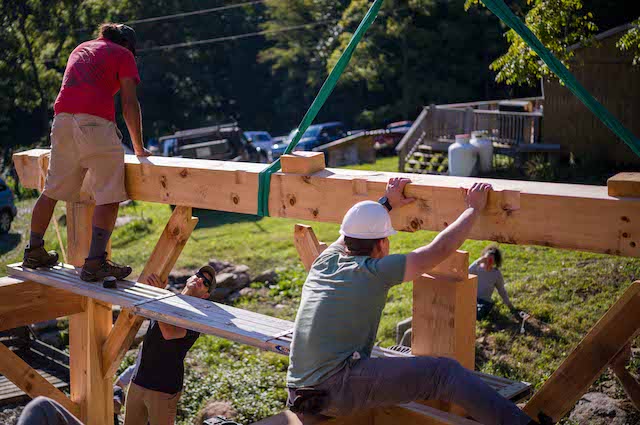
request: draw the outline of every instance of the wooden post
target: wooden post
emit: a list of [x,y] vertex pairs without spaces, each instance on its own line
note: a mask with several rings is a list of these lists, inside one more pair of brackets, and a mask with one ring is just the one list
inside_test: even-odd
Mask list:
[[425,274],[414,282],[413,291],[412,354],[417,355],[442,356],[456,359],[466,368],[473,370],[475,365],[475,336],[477,281],[476,277],[468,274],[468,252],[458,251],[429,273]]
[[[414,281],[413,290],[412,351],[414,355],[438,356],[456,359],[464,367],[474,371],[475,361],[475,336],[476,314],[477,282],[476,276],[468,274],[468,252],[458,251],[429,273],[424,275]],[[461,408],[442,401],[428,401],[427,405],[460,414],[464,412]]]
[[[103,378],[101,357],[102,347],[112,326],[112,314],[111,305],[85,297],[85,312],[70,316],[69,329],[69,337],[71,392],[71,399],[80,406],[80,419],[87,425],[111,425],[113,422],[112,377]],[[81,267],[88,253],[90,243],[94,203],[86,202],[67,203],[67,216],[68,248],[69,262],[76,267]]]

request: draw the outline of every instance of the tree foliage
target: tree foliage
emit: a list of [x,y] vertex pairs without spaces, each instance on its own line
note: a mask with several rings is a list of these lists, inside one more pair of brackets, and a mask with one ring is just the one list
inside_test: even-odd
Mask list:
[[[511,8],[523,19],[525,23],[547,48],[568,67],[575,52],[570,47],[577,44],[588,45],[593,42],[593,37],[599,28],[597,21],[603,17],[595,12],[607,15],[604,20],[622,23],[629,20],[626,2],[619,1],[581,0],[517,0],[510,2]],[[509,46],[508,50],[491,64],[491,68],[497,72],[496,79],[500,83],[536,86],[542,77],[555,77],[534,51],[512,29],[505,33]],[[640,54],[639,38],[636,28],[624,36],[620,43],[620,49],[634,50]],[[481,0],[467,0],[466,8],[481,4]],[[623,21],[615,19],[619,16]]]

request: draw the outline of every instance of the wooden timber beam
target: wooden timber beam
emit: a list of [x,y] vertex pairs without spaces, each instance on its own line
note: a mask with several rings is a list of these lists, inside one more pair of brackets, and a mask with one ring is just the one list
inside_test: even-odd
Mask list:
[[[155,273],[164,281],[168,277],[197,223],[198,219],[192,216],[192,207],[177,206],[174,210],[142,273],[137,280],[142,283],[147,283],[147,279],[150,274]],[[103,378],[112,377],[115,373],[127,351],[130,347],[145,318],[137,315],[130,309],[123,309],[118,318],[102,348],[102,356]]]
[[634,173],[626,172],[624,173],[619,173],[607,180],[608,195],[615,197],[640,197],[640,173]]
[[601,374],[615,356],[640,330],[640,281],[636,281],[626,290],[622,296],[602,317],[552,375],[526,405],[524,410],[530,417],[536,418],[541,411],[557,422],[573,408],[577,402]]
[[72,401],[63,393],[44,378],[35,370],[3,344],[0,342],[0,373],[6,377],[29,396],[33,398],[40,396],[48,397],[58,402],[68,410],[75,416],[80,418],[80,406]]
[[310,270],[313,263],[318,256],[327,248],[327,244],[319,242],[311,226],[300,224],[296,224],[294,230],[294,244],[306,271]]
[[0,280],[0,300],[10,300],[10,302],[0,303],[0,331],[56,318],[80,313],[84,311],[83,297],[60,289],[54,288],[34,282],[3,276]]
[[[471,239],[496,241],[504,243],[546,246],[635,257],[640,257],[640,198],[618,198],[609,196],[605,186],[593,186],[392,173],[343,169],[325,169],[311,175],[277,172],[272,177],[269,201],[271,216],[339,223],[353,203],[366,199],[377,200],[384,192],[386,183],[391,176],[411,177],[413,183],[407,186],[406,194],[419,199],[414,204],[392,211],[391,215],[395,228],[405,231],[429,230],[442,231],[466,208],[461,187],[469,188],[474,181],[490,182],[497,191],[490,194],[488,207],[477,221],[470,235]],[[258,174],[264,168],[263,164],[157,157],[142,158],[126,155],[126,181],[127,191],[131,199],[242,213],[255,214],[257,210]],[[34,150],[13,155],[21,181],[27,184],[35,180],[34,173],[38,173],[38,159],[47,150]]]

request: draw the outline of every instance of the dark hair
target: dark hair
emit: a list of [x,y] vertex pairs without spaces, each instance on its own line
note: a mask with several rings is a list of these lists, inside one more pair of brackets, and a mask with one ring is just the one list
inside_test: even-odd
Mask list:
[[483,250],[482,254],[484,255],[488,254],[493,256],[495,264],[495,267],[499,269],[501,267],[502,261],[502,254],[499,248],[495,245],[490,245]]
[[136,40],[135,31],[130,27],[126,25],[114,23],[102,23],[98,30],[98,36],[106,39],[127,48],[135,55]]
[[345,236],[344,240],[350,254],[354,256],[371,256],[376,245],[381,239],[359,239]]

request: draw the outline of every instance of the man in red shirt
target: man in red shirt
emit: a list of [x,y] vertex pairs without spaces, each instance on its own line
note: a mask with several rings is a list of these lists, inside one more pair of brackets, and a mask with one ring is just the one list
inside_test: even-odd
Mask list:
[[23,266],[33,268],[56,265],[59,255],[54,251],[47,252],[44,248],[44,236],[58,200],[67,201],[77,201],[82,190],[92,194],[96,204],[93,219],[90,251],[81,272],[81,278],[86,281],[96,281],[110,275],[122,280],[131,273],[131,267],[118,265],[107,260],[106,248],[117,218],[119,203],[128,199],[124,182],[124,150],[121,143],[122,136],[115,123],[114,95],[120,90],[123,114],[137,157],[144,157],[152,155],[143,146],[141,112],[135,88],[140,81],[135,60],[136,37],[133,29],[125,25],[108,23],[100,26],[98,38],[81,44],[73,50],[68,60],[60,91],[54,106],[55,114],[51,130],[51,158],[43,192],[33,210],[29,246],[25,249]]

